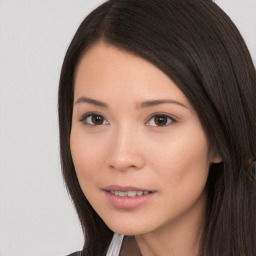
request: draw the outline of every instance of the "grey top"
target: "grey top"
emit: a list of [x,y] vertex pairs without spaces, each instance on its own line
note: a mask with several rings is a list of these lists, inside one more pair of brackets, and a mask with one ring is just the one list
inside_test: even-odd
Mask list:
[[[136,241],[134,237],[132,236],[126,236],[119,234],[115,233],[109,246],[106,256],[141,256],[141,253]],[[67,256],[81,256],[81,252],[77,252],[69,255]]]
[[122,244],[124,236],[119,234],[117,234],[115,233],[113,237],[107,252],[107,255],[105,256],[119,256],[121,249]]

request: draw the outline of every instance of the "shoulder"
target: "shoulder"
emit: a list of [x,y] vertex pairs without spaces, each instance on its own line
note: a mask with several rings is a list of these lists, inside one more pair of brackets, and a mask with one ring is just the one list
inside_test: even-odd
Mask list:
[[76,252],[72,253],[66,256],[81,256],[81,252]]

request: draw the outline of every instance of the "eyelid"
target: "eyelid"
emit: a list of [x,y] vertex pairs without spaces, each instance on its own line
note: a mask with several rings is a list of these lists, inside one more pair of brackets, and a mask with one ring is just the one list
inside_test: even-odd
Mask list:
[[[145,123],[145,125],[155,127],[166,127],[170,125],[175,122],[177,122],[177,119],[172,116],[172,115],[160,112],[152,113]],[[83,114],[79,120],[81,122],[85,124],[85,125],[92,126],[97,126],[108,125],[110,124],[108,120],[106,119],[104,115],[98,112],[88,112],[84,114]],[[150,125],[149,123],[152,118],[157,117],[157,116],[161,117],[165,117],[171,120],[170,123],[169,123],[165,125]],[[103,117],[105,123],[97,125],[98,124],[91,124],[85,121],[88,117],[89,117],[94,115]]]
[[[172,124],[173,123],[177,122],[177,119],[172,116],[172,115],[164,113],[158,112],[156,113],[154,113],[150,115],[150,116],[145,123],[148,126],[156,127],[160,127],[163,128],[168,126]],[[156,117],[158,116],[162,117],[161,116],[171,119],[171,122],[169,124],[161,126],[162,125],[150,125],[148,124],[152,118]]]
[[[84,114],[83,114],[81,118],[78,120],[81,122],[85,124],[85,125],[92,126],[96,126],[109,125],[109,121],[107,120],[103,114],[96,112],[88,112]],[[108,124],[101,124],[99,125],[91,124],[85,121],[88,117],[92,116],[94,115],[98,116],[96,115],[103,117],[104,119],[107,123]]]

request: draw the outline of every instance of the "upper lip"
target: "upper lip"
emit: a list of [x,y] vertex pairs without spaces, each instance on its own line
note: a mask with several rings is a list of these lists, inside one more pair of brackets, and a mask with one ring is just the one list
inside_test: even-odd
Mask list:
[[105,186],[104,190],[109,191],[153,191],[151,190],[150,190],[142,188],[131,186],[125,186],[115,185],[111,185],[106,187]]

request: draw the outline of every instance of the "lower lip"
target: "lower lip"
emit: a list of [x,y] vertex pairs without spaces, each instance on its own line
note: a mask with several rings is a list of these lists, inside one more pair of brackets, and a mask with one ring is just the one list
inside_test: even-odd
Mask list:
[[106,197],[111,204],[115,207],[121,209],[132,209],[140,206],[147,202],[154,194],[155,192],[147,194],[147,195],[131,197],[126,196],[126,197],[117,196],[113,194],[112,195],[109,191],[105,191],[105,193]]

